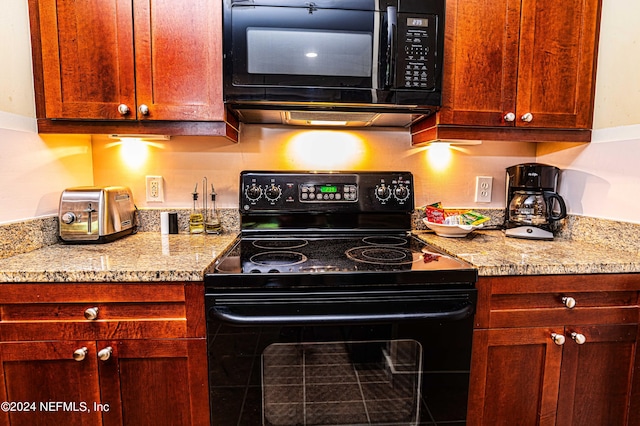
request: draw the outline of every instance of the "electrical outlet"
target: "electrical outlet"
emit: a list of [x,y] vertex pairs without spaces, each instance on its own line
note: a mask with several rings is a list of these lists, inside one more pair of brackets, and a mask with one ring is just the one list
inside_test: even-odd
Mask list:
[[476,176],[475,202],[487,203],[491,203],[492,189],[492,182],[493,178],[484,176]]
[[146,176],[146,202],[164,202],[163,180],[163,176]]

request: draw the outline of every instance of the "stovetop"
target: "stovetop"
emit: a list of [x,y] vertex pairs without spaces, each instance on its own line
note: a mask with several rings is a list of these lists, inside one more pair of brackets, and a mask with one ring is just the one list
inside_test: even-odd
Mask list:
[[297,273],[301,274],[330,273],[382,272],[451,270],[470,269],[469,265],[443,253],[410,235],[396,234],[384,234],[380,235],[369,235],[311,236],[299,235],[243,237],[215,266],[215,274],[277,274]]
[[398,285],[407,284],[414,288],[420,284],[449,286],[458,283],[476,283],[477,271],[466,263],[443,253],[411,235],[411,214],[414,208],[413,177],[410,172],[289,172],[245,171],[240,175],[239,206],[241,221],[241,238],[205,275],[206,289],[270,288],[287,289],[312,288],[316,289],[390,286],[395,289]]

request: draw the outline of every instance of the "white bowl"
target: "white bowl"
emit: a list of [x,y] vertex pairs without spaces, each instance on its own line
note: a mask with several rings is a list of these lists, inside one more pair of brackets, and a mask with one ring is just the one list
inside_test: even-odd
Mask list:
[[464,237],[474,230],[482,227],[482,224],[478,225],[452,225],[440,224],[429,222],[426,218],[422,220],[428,228],[435,231],[436,235],[444,237]]

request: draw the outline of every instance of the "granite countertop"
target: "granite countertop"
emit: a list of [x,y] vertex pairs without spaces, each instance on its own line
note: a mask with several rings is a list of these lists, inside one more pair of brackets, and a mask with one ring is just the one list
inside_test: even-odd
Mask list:
[[503,231],[475,231],[463,238],[453,238],[441,237],[429,232],[415,232],[419,238],[451,255],[461,258],[477,268],[480,276],[538,275],[559,274],[636,273],[640,273],[640,254],[613,248],[598,243],[563,239],[556,239],[552,241],[530,240],[505,237]]
[[0,282],[159,282],[182,281],[203,281],[205,269],[231,245],[237,237],[235,233],[216,235],[188,234],[162,235],[158,232],[141,232],[106,244],[55,244],[25,253],[0,259]]
[[[0,282],[148,282],[203,281],[205,270],[237,239],[237,234],[232,232],[220,235],[191,235],[187,233],[172,235],[162,235],[158,232],[140,232],[107,244],[55,244],[25,253],[0,259]],[[618,249],[596,242],[557,238],[552,241],[528,240],[505,237],[502,231],[481,230],[474,232],[463,238],[444,238],[427,231],[415,231],[415,235],[430,244],[450,254],[466,261],[478,269],[480,276],[621,273],[640,273],[640,252]]]

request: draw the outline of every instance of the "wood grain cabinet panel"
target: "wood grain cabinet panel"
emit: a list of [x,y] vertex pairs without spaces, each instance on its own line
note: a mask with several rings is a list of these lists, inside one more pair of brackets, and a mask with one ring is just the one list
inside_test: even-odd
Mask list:
[[640,355],[638,351],[640,274],[598,275],[481,278],[478,284],[480,301],[474,336],[470,388],[468,425],[621,425],[639,425],[640,419],[635,413],[640,405]]
[[601,0],[571,0],[564,2],[549,0],[502,0],[489,2],[482,0],[447,0],[446,5],[444,73],[442,106],[439,112],[414,126],[412,130],[414,144],[436,139],[479,139],[541,141],[589,141],[592,123]]
[[85,1],[29,0],[34,76],[39,131],[46,133],[142,133],[180,135],[220,135],[236,140],[238,125],[235,118],[226,113],[222,92],[222,0],[195,0],[187,2],[177,2],[170,0],[89,0]]
[[[190,425],[209,425],[207,347],[204,326],[204,291],[202,283],[144,283],[118,284],[81,283],[77,284],[2,284],[3,296],[0,303],[0,395],[1,401],[30,402],[38,404],[33,411],[0,413],[0,423],[10,425],[102,425],[156,425],[162,419],[163,424]],[[56,412],[45,411],[39,405],[48,401],[75,402],[77,406],[53,407]]]

